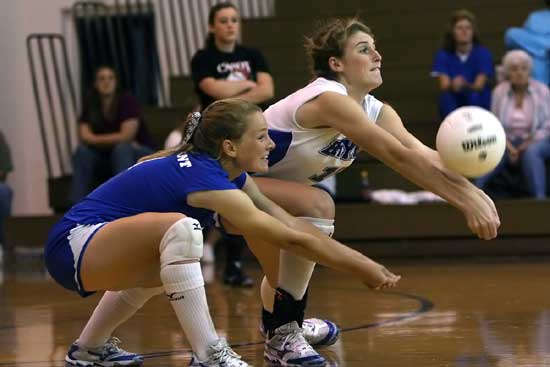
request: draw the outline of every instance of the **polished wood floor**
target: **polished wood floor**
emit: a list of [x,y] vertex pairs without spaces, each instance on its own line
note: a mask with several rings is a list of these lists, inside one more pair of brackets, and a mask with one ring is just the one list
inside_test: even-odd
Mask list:
[[[342,338],[334,346],[321,350],[331,366],[406,366],[439,367],[444,366],[473,367],[550,366],[550,258],[462,258],[457,259],[417,259],[384,261],[391,269],[404,275],[400,287],[393,292],[378,292],[367,290],[356,280],[325,269],[317,270],[311,285],[309,314],[334,320],[343,328]],[[98,299],[94,296],[84,300],[54,284],[45,273],[39,259],[4,263],[0,279],[0,366],[64,366],[63,360],[67,347],[77,336]],[[189,346],[166,300],[160,296],[149,303],[115,333],[122,339],[126,349],[144,353],[146,366],[187,366],[190,357]],[[260,309],[258,289],[238,290],[225,287],[215,279],[207,287],[209,303],[219,333],[227,337],[238,353],[254,366],[263,366],[262,339],[258,332]],[[249,268],[254,277],[259,277],[259,268],[251,263]],[[205,269],[210,276],[213,269]]]

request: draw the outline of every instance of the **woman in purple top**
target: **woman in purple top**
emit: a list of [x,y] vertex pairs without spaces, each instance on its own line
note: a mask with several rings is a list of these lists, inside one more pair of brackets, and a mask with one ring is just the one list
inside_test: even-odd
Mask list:
[[508,52],[503,59],[503,64],[506,80],[499,84],[493,91],[492,111],[499,118],[506,132],[507,140],[507,146],[506,153],[499,165],[489,174],[479,179],[477,183],[479,187],[485,190],[494,178],[500,174],[509,166],[519,165],[529,196],[543,200],[546,196],[546,164],[550,159],[550,142],[548,137],[550,128],[550,92],[546,86],[530,77],[533,63],[531,57],[525,52],[521,50],[514,50]]
[[152,153],[152,144],[141,118],[141,110],[138,102],[133,96],[122,93],[115,71],[109,66],[101,66],[96,69],[94,85],[88,97],[83,104],[83,111],[78,123],[78,132],[81,143],[78,147],[73,157],[73,178],[70,198],[72,203],[76,203],[91,191],[98,184],[105,179],[126,169],[136,162],[140,157]]
[[431,75],[437,78],[441,92],[439,100],[439,111],[442,119],[458,107],[469,105],[479,106],[486,109],[490,108],[491,91],[487,81],[494,76],[492,57],[489,50],[480,44],[477,34],[474,14],[467,10],[458,10],[451,15],[450,28],[444,36],[443,48],[436,53],[433,64]]

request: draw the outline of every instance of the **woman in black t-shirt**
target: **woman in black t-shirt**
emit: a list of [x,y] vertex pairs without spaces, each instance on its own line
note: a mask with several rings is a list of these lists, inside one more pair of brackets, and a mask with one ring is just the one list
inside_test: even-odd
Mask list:
[[[257,49],[245,47],[237,43],[240,31],[240,15],[235,5],[228,2],[222,2],[211,7],[208,20],[209,26],[209,32],[206,41],[205,48],[196,52],[191,61],[191,70],[196,93],[199,97],[203,109],[216,100],[227,98],[240,98],[259,105],[263,109],[268,106],[267,102],[274,96],[274,85],[265,59]],[[229,237],[224,239],[227,252],[224,274],[224,283],[235,286],[250,287],[253,283],[252,279],[245,274],[242,267],[242,253],[246,245],[240,237]],[[206,238],[204,249],[206,254],[213,253],[212,247],[219,240],[220,236],[216,230],[211,230]],[[208,255],[206,259],[213,259],[213,255]]]
[[237,43],[240,31],[240,18],[237,8],[233,4],[223,2],[212,7],[209,14],[209,32],[204,49],[199,50],[193,57],[191,63],[191,70],[196,93],[199,95],[202,107],[204,108],[213,101],[226,98],[240,98],[261,105],[269,101],[274,95],[273,81],[266,62],[263,56],[257,49],[245,47]]

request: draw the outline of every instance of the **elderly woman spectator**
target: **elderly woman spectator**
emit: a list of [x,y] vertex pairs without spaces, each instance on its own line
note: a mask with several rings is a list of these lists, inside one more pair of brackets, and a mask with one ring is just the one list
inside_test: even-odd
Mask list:
[[477,183],[479,187],[485,190],[491,181],[510,167],[518,165],[529,196],[543,200],[546,196],[546,164],[550,159],[550,142],[549,138],[550,116],[550,92],[546,86],[531,77],[532,65],[532,59],[527,53],[521,50],[513,50],[506,53],[503,59],[503,64],[506,80],[502,82],[494,89],[491,109],[501,122],[506,132],[507,140],[507,147],[505,155],[497,167],[491,173],[478,179]]

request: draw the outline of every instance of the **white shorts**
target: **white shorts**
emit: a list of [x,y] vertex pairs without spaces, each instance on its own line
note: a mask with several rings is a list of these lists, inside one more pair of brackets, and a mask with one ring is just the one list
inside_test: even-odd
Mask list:
[[66,288],[78,292],[81,296],[86,296],[93,293],[85,290],[82,285],[80,274],[82,258],[88,244],[91,239],[98,230],[107,223],[89,224],[78,224],[65,220],[61,220],[51,231],[46,245],[45,258],[47,269],[55,280]]

